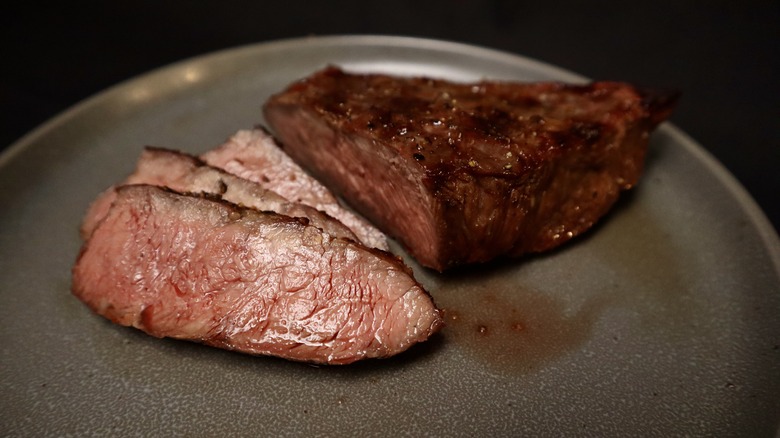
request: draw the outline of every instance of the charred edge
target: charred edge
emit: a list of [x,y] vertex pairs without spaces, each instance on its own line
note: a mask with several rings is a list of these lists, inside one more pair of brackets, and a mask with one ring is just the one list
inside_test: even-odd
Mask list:
[[671,89],[660,89],[638,88],[636,90],[640,97],[642,107],[648,112],[650,120],[653,126],[657,125],[669,118],[672,112],[676,106],[682,94],[681,90]]

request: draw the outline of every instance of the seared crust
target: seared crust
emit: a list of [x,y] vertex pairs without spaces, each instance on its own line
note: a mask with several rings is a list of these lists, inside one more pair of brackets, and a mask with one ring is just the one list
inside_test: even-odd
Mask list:
[[675,93],[647,93],[625,83],[603,82],[575,85],[554,82],[528,83],[485,82],[462,84],[427,78],[401,78],[378,74],[352,75],[331,66],[290,86],[287,90],[272,97],[265,105],[265,117],[291,156],[346,199],[355,208],[400,242],[424,265],[439,270],[466,263],[483,262],[501,255],[517,255],[551,249],[583,232],[608,211],[621,190],[629,189],[640,179],[650,131],[668,116],[677,98]]

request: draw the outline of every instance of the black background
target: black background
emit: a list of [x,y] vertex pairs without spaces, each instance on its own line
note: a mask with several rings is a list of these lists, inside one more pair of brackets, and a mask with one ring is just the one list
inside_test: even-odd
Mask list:
[[671,121],[697,141],[727,167],[751,193],[778,230],[780,226],[780,68],[780,37],[780,1],[604,1],[575,2],[494,0],[490,1],[439,0],[359,1],[120,1],[94,2],[67,2],[7,7],[0,17],[0,45],[4,63],[0,71],[0,149],[4,149],[41,123],[74,104],[110,86],[160,66],[220,49],[278,39],[313,35],[364,34],[416,36],[464,42],[528,56],[593,78],[628,81],[647,86],[679,88],[685,94]]

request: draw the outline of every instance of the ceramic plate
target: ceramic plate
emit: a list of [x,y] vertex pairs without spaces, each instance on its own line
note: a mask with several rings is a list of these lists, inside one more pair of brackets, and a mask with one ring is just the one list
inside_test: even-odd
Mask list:
[[262,123],[261,105],[271,93],[329,63],[353,70],[434,76],[462,81],[483,79],[584,81],[582,77],[526,58],[460,44],[408,38],[358,36],[296,39],[238,48],[178,63],[113,87],[49,121],[0,155],[0,331],[3,361],[0,370],[0,435],[252,435],[387,435],[494,436],[522,434],[564,436],[774,435],[780,416],[780,243],[767,220],[734,178],[680,130],[667,123],[653,134],[643,181],[590,233],[549,254],[438,275],[413,264],[417,277],[448,312],[448,326],[439,336],[393,359],[336,367],[315,367],[271,358],[246,356],[186,342],[155,339],[133,329],[116,326],[93,314],[70,294],[70,270],[79,250],[78,224],[89,203],[101,191],[130,172],[144,145],[166,146],[198,154],[217,145],[237,130]]

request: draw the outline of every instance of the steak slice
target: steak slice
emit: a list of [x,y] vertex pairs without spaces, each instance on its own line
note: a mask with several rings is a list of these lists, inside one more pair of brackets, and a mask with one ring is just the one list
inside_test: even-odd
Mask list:
[[[297,203],[293,203],[272,191],[266,189],[255,183],[208,165],[196,157],[180,152],[162,148],[146,147],[138,160],[135,171],[125,180],[124,184],[147,184],[170,188],[179,192],[204,193],[219,195],[226,201],[260,210],[272,211],[289,216],[308,219],[311,224],[322,229],[333,236],[357,240],[356,236],[342,223],[312,207]],[[96,225],[106,214],[116,196],[114,186],[100,195],[91,206],[82,223],[81,233],[84,240],[88,237]]]
[[209,164],[259,184],[279,194],[292,202],[301,203],[320,210],[337,219],[351,229],[361,242],[369,246],[385,250],[389,249],[385,235],[372,225],[343,207],[328,189],[307,173],[282,150],[271,135],[261,128],[239,131],[220,146],[202,155],[201,158]]
[[670,114],[678,94],[650,94],[624,83],[596,82],[588,84],[483,82],[463,84],[425,78],[403,78],[377,74],[350,74],[332,66],[295,83],[265,102],[264,116],[290,156],[390,236],[398,239],[422,265],[441,271],[457,265],[487,261],[499,256],[513,256],[552,249],[590,228],[616,201],[620,192],[636,185],[643,167],[650,132]]
[[240,352],[318,363],[344,364],[367,358],[384,358],[401,352],[417,342],[424,341],[441,327],[442,319],[431,298],[415,280],[408,268],[392,255],[326,233],[302,221],[282,215],[240,207],[215,198],[184,195],[154,186],[131,185],[118,188],[111,208],[84,245],[73,269],[72,292],[94,311],[117,324],[136,327],[153,336],[189,340]]

